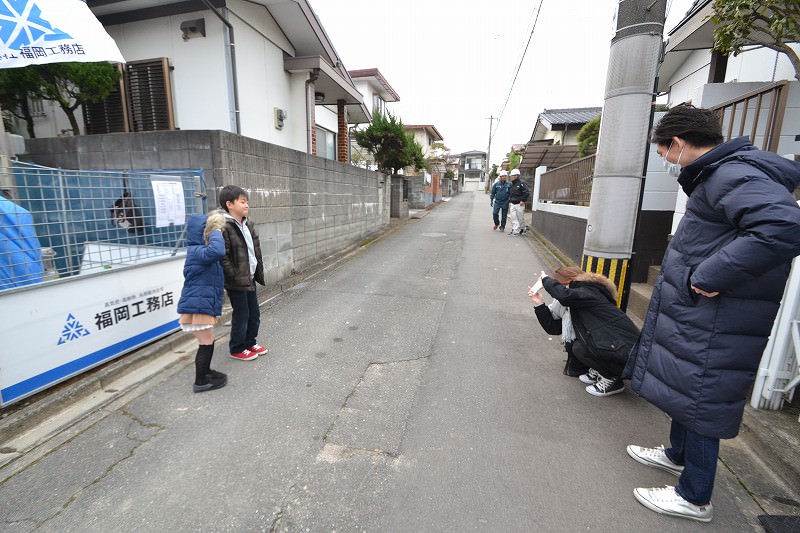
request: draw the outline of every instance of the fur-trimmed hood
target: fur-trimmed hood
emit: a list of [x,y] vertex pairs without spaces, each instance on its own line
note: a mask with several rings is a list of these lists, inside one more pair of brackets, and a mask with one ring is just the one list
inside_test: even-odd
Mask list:
[[616,302],[618,296],[617,289],[613,282],[607,277],[597,273],[585,272],[575,277],[571,283],[576,282],[589,283],[599,285],[605,288],[610,293],[612,301]]

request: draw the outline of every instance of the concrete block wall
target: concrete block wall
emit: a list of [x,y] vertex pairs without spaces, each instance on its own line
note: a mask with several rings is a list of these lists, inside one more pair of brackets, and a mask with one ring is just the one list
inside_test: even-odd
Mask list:
[[430,194],[429,194],[426,202],[425,187],[425,179],[423,175],[417,175],[415,176],[408,176],[409,191],[408,206],[412,209],[425,209],[429,204]]
[[268,287],[351,245],[358,243],[389,224],[390,210],[390,180],[382,174],[223,131],[192,131],[188,130],[37,139],[26,140],[27,153],[20,159],[47,166],[85,170],[203,169],[207,188],[209,208],[218,206],[217,192],[223,185],[236,184],[250,191],[250,216],[260,237]]

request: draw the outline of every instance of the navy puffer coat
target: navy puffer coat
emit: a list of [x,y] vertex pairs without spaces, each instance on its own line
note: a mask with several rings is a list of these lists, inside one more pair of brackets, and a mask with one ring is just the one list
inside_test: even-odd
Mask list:
[[[631,389],[663,410],[676,421],[695,432],[708,437],[733,438],[738,434],[744,406],[777,312],[793,258],[800,253],[800,210],[791,193],[800,183],[800,164],[756,148],[745,138],[738,138],[717,146],[683,169],[678,180],[688,197],[685,214],[666,251],[647,314],[639,343],[629,364],[632,369]],[[718,296],[711,298],[694,293],[691,284],[707,292],[719,292]]]
[[213,316],[221,316],[224,281],[221,259],[225,256],[225,244],[220,231],[211,231],[209,237],[209,243],[207,246],[203,237],[206,224],[206,215],[193,215],[187,220],[186,243],[188,248],[183,272],[184,276],[184,283],[177,310],[181,314],[203,314]]

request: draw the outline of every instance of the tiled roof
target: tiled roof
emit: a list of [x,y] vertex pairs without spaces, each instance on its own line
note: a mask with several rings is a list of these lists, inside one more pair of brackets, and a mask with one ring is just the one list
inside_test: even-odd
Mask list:
[[387,101],[391,101],[395,102],[400,101],[400,97],[377,68],[369,68],[371,69],[350,70],[348,73],[352,79],[365,78],[374,78],[376,81],[388,94],[384,99]]
[[404,128],[409,130],[418,129],[422,129],[429,132],[433,135],[434,139],[442,142],[443,138],[434,125],[403,125]]
[[584,124],[590,121],[602,113],[602,107],[586,107],[588,108],[546,109],[539,115],[540,120],[546,121],[552,124]]

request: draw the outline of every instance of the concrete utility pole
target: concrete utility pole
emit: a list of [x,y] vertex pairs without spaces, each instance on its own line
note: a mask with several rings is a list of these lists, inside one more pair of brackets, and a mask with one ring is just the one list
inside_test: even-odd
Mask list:
[[611,44],[604,105],[598,145],[582,261],[582,268],[588,272],[602,273],[612,279],[619,289],[618,305],[623,306],[627,301],[627,276],[644,178],[649,132],[655,97],[653,89],[662,50],[666,8],[666,0],[620,0],[617,15],[617,30]]

